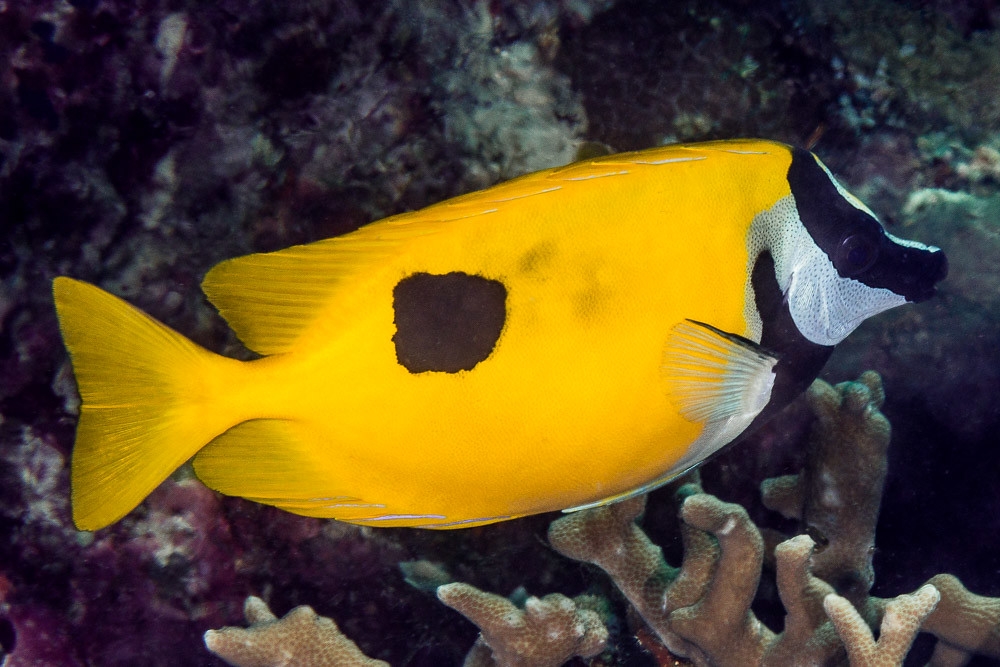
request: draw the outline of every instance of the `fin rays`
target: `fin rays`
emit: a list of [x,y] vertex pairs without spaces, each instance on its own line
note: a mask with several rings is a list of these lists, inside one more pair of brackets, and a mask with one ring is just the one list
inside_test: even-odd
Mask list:
[[432,233],[436,227],[426,224],[402,225],[390,220],[357,231],[351,234],[269,253],[259,253],[224,261],[209,271],[202,284],[202,289],[246,346],[257,353],[269,355],[288,351],[302,334],[321,317],[331,317],[330,304],[353,276],[387,258],[407,240]]
[[71,468],[73,520],[80,529],[95,530],[118,520],[139,503],[210,438],[226,427],[218,421],[225,418],[205,407],[213,400],[196,379],[224,371],[222,358],[211,354],[127,303],[93,285],[60,276],[52,283],[62,335],[72,359],[82,402]]
[[707,324],[689,320],[675,325],[664,357],[664,369],[672,397],[684,417],[692,421],[708,422],[719,421],[742,414],[757,414],[766,405],[774,378],[772,370],[777,360],[751,341],[719,330]]

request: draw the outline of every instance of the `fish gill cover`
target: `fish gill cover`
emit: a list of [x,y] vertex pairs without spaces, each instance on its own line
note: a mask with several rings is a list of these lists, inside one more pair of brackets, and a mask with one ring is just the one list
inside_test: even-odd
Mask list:
[[[0,642],[8,665],[222,665],[201,640],[205,630],[243,624],[243,599],[256,594],[268,605],[248,604],[247,622],[262,623],[309,604],[370,656],[398,665],[460,664],[478,630],[424,590],[453,580],[511,599],[526,617],[546,611],[589,629],[596,614],[609,631],[587,630],[563,654],[599,652],[590,664],[666,665],[670,649],[706,664],[723,664],[733,645],[711,646],[696,614],[673,626],[643,613],[643,601],[596,569],[583,569],[544,544],[551,515],[445,534],[364,529],[292,515],[212,493],[181,470],[128,519],[97,533],[77,532],[69,519],[68,463],[79,402],[51,307],[50,280],[71,274],[118,293],[211,349],[247,356],[195,289],[202,274],[221,259],[341,234],[382,216],[426,205],[521,173],[570,161],[585,141],[625,150],[669,142],[756,135],[811,146],[895,234],[945,247],[952,270],[937,299],[869,321],[838,348],[823,376],[836,383],[876,369],[885,387],[884,414],[893,425],[883,492],[863,501],[878,516],[872,597],[856,575],[829,582],[877,628],[878,601],[916,592],[933,574],[949,572],[980,598],[964,594],[954,582],[935,577],[941,612],[973,606],[994,622],[1000,587],[1000,500],[996,494],[1000,315],[998,280],[1000,201],[1000,15],[990,2],[614,2],[607,0],[472,3],[314,1],[293,3],[34,0],[0,5]],[[801,400],[748,441],[704,466],[700,494],[684,499],[679,520],[672,488],[649,495],[641,525],[674,566],[685,553],[711,565],[727,547],[715,519],[736,532],[727,544],[752,548],[763,525],[763,577],[753,592],[760,565],[724,570],[744,591],[756,618],[777,633],[789,604],[779,573],[822,576],[801,566],[802,537],[778,557],[778,581],[770,564],[775,535],[805,529],[787,504],[766,502],[792,520],[768,511],[757,492],[760,481],[811,469],[805,444],[815,409]],[[969,651],[972,665],[998,664],[996,646],[968,646],[935,624],[933,611],[922,626],[940,638],[937,661]],[[454,608],[505,609],[504,603],[451,585],[437,594]],[[841,619],[854,647],[865,644],[862,629],[832,597],[826,613]],[[926,590],[898,603],[911,625],[933,602]],[[936,639],[923,633],[910,653],[911,664],[927,663]],[[834,549],[836,532],[812,525],[810,540]],[[613,529],[642,544],[626,514]]]

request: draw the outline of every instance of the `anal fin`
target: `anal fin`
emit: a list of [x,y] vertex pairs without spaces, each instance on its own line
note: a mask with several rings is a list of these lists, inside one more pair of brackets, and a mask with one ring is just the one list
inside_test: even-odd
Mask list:
[[195,472],[206,485],[224,494],[243,497],[256,502],[272,505],[296,514],[328,518],[340,518],[383,506],[344,493],[340,482],[344,474],[328,454],[329,448],[318,447],[301,424],[291,420],[269,419],[255,419],[240,423],[216,438],[194,457]]

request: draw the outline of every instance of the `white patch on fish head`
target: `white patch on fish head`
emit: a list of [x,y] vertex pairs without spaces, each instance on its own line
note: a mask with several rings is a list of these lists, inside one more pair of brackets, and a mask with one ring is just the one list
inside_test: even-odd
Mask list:
[[[776,278],[797,329],[810,342],[824,346],[836,345],[857,328],[865,319],[906,302],[923,300],[933,294],[934,284],[945,276],[947,265],[941,249],[887,234],[870,209],[843,188],[816,157],[802,150],[796,153],[788,175],[793,192],[756,217],[751,228],[749,247],[751,262],[755,262],[760,251],[767,249],[773,258]],[[749,322],[756,311],[749,284],[746,305]]]
[[[774,261],[777,282],[788,303],[791,316],[800,333],[811,342],[826,346],[837,345],[868,317],[906,302],[906,298],[886,288],[872,288],[854,279],[841,277],[827,254],[817,245],[800,219],[794,198],[790,195],[781,199],[770,209],[758,215],[752,229],[751,257],[756,259],[755,246],[768,249]],[[749,293],[745,301],[749,321],[761,321]],[[748,291],[752,292],[752,285],[748,282]]]
[[885,288],[873,288],[857,280],[840,276],[830,259],[815,243],[805,228],[800,225],[790,231],[786,253],[775,255],[776,272],[782,289],[786,296],[792,318],[801,334],[813,343],[828,346],[836,345],[856,329],[865,319],[906,302],[905,297]]

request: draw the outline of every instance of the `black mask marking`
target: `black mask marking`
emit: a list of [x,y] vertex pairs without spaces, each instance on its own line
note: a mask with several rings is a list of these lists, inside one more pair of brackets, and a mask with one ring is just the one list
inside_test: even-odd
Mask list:
[[855,279],[872,288],[886,288],[912,302],[922,301],[933,295],[936,283],[947,275],[947,262],[943,251],[904,246],[888,237],[878,221],[846,200],[810,152],[795,147],[787,176],[800,218],[815,243],[828,256],[841,277]]
[[764,252],[756,259],[751,276],[757,308],[763,323],[761,346],[774,354],[778,361],[774,368],[775,380],[769,402],[744,433],[750,433],[758,426],[768,420],[806,389],[818,375],[834,348],[814,343],[805,338],[799,331],[793,320],[776,278],[774,261],[770,253]]
[[460,272],[443,274],[415,273],[401,280],[393,289],[394,322],[397,332],[392,336],[398,363],[412,373],[432,371],[452,373],[472,369],[491,354],[499,338],[506,319],[506,287],[499,281]]

